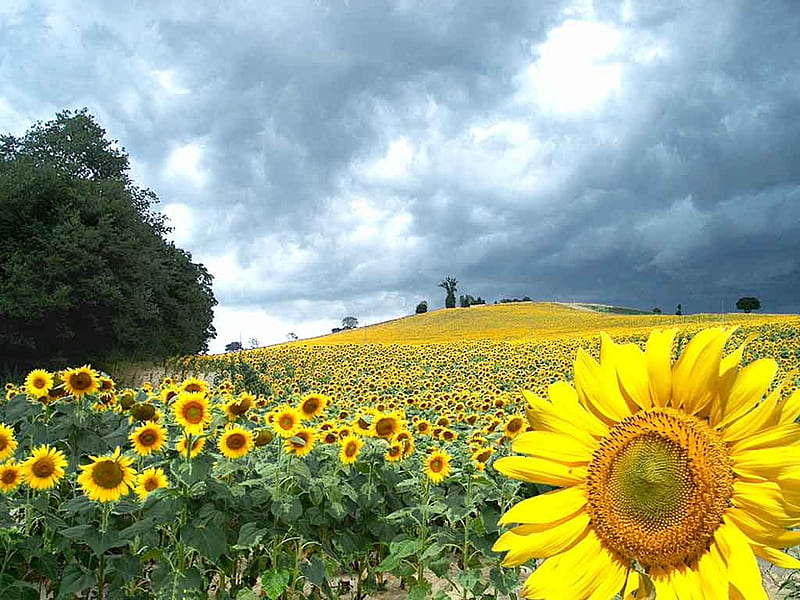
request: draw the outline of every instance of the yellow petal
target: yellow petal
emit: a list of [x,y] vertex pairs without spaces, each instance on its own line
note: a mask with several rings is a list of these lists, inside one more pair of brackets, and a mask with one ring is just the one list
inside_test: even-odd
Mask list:
[[762,584],[760,571],[755,557],[743,533],[734,525],[724,520],[722,524],[716,531],[714,537],[715,543],[719,545],[720,551],[727,564],[730,583],[748,600],[769,600]]
[[586,431],[596,438],[601,438],[608,434],[608,427],[593,414],[589,412],[579,403],[577,393],[571,385],[564,381],[551,384],[548,389],[548,395],[551,402],[557,412],[582,431]]
[[548,431],[528,431],[518,436],[512,443],[512,450],[517,453],[521,453],[542,458],[546,458],[567,464],[588,464],[598,444],[594,442],[590,445],[570,436]]
[[760,519],[747,511],[736,507],[731,507],[725,512],[729,519],[753,542],[778,548],[787,548],[800,544],[800,531],[791,531],[777,525],[773,522]]
[[717,426],[724,426],[740,418],[757,405],[764,395],[777,371],[777,363],[771,359],[764,358],[754,361],[739,371],[732,384],[727,396],[721,399],[723,406],[723,413]]
[[632,343],[621,345],[616,344],[607,334],[601,332],[601,364],[607,364],[615,371],[620,389],[630,408],[634,410],[651,408],[651,404],[646,357],[639,347]]
[[[526,414],[532,429],[556,432],[570,435],[587,443],[594,443],[595,439],[589,432],[580,427],[581,421],[568,411],[561,412],[553,403],[543,399],[528,391],[521,392],[527,401]],[[583,407],[576,409],[586,413]]]
[[546,558],[566,551],[577,543],[585,534],[589,526],[589,517],[587,513],[583,512],[557,525],[521,535],[513,530],[503,533],[491,549],[495,552],[507,552],[506,556],[502,559],[501,565],[507,567],[518,566],[534,558]]
[[583,488],[576,486],[566,488],[545,493],[523,500],[510,508],[500,519],[497,523],[504,525],[511,523],[538,524],[544,525],[561,521],[572,516],[586,506],[586,497]]
[[614,370],[608,366],[599,364],[582,349],[579,348],[574,366],[574,377],[576,390],[579,400],[588,410],[596,415],[607,424],[614,424],[630,415],[631,411],[620,390]]
[[800,390],[795,390],[782,406],[781,409],[780,423],[784,424],[789,423],[794,423],[800,416]]
[[734,472],[744,477],[750,477],[774,480],[800,463],[800,447],[793,445],[779,449],[767,448],[742,451],[731,455]]
[[711,599],[718,598],[724,598],[728,590],[728,580],[727,567],[718,547],[716,543],[712,543],[708,551],[701,556],[698,562],[697,569],[699,577],[699,581],[705,598]]
[[671,577],[671,571],[665,571],[659,568],[655,567],[650,569],[648,574],[650,577],[656,590],[656,600],[678,600],[677,592],[673,585]]
[[705,408],[715,396],[719,379],[720,362],[725,344],[735,329],[724,330],[715,328],[699,331],[687,344],[672,371],[672,407],[681,408],[689,414],[696,414]]
[[794,444],[800,440],[800,426],[791,422],[790,424],[779,425],[767,428],[742,438],[731,446],[731,453],[734,454],[747,450],[764,449],[778,449],[778,451],[787,445]]
[[787,569],[800,569],[800,560],[792,556],[771,547],[760,545],[756,545],[752,547],[755,554],[765,560],[766,560],[779,567]]
[[540,458],[512,456],[501,458],[495,461],[494,468],[501,473],[515,479],[537,483],[541,483],[563,487],[568,487],[585,482],[587,472],[586,467],[570,466]]
[[658,330],[651,332],[646,345],[646,357],[648,377],[652,404],[657,407],[664,407],[670,405],[672,389],[672,369],[671,364],[672,348],[677,329],[670,329],[663,331]]

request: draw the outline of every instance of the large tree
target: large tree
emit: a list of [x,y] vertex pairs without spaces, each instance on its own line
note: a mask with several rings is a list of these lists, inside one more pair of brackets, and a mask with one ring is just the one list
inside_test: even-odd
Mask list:
[[92,361],[96,363],[117,359],[156,359],[171,355],[206,350],[208,339],[214,336],[212,278],[203,265],[192,262],[190,254],[164,239],[168,231],[163,216],[151,209],[157,198],[152,191],[137,187],[128,176],[129,164],[124,149],[105,137],[105,132],[85,110],[59,113],[53,121],[35,124],[23,137],[0,136],[0,363],[16,368]]
[[448,275],[443,281],[438,284],[438,286],[444,288],[446,292],[445,304],[445,308],[455,308],[456,304],[455,293],[457,290],[458,281],[454,278]]

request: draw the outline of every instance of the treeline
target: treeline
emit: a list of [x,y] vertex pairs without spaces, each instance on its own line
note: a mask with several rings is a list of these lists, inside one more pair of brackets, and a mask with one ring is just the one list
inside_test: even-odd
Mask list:
[[194,263],[190,254],[165,239],[169,229],[163,216],[151,208],[159,200],[153,191],[139,187],[129,178],[129,156],[115,142],[107,139],[104,130],[86,110],[60,112],[53,121],[36,123],[24,136],[0,135],[0,366],[4,371],[23,370],[34,366],[51,367],[118,360],[157,360],[171,355],[206,351],[208,340],[214,336],[212,277],[202,264]]

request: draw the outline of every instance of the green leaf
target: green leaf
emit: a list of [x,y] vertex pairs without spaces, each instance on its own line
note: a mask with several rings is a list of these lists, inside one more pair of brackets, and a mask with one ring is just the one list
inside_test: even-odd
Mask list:
[[253,590],[249,589],[243,589],[238,592],[234,600],[258,600],[258,596]]
[[423,562],[429,559],[434,558],[441,556],[444,546],[443,546],[437,542],[433,542],[426,548],[420,557],[420,562]]
[[291,577],[291,573],[286,569],[271,569],[263,572],[261,577],[262,583],[262,588],[267,597],[273,600],[277,600],[288,587]]
[[266,534],[267,530],[258,526],[255,522],[251,522],[246,523],[240,528],[238,540],[235,547],[238,549],[248,549],[257,545]]
[[81,592],[96,585],[97,581],[94,574],[77,564],[70,564],[64,570],[61,580],[58,592],[58,599],[64,599],[76,595]]
[[408,600],[425,600],[428,596],[431,589],[431,584],[427,582],[423,582],[418,584],[413,585],[409,590],[408,596]]
[[208,524],[189,524],[184,527],[181,532],[181,539],[189,546],[195,549],[203,556],[212,562],[216,562],[222,554],[226,552],[228,547],[224,530],[218,526],[210,523]]
[[390,554],[403,558],[416,553],[422,546],[422,540],[416,539],[406,539],[390,543]]

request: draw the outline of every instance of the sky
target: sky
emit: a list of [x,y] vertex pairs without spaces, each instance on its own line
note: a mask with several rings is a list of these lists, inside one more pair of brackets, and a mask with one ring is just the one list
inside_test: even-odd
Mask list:
[[0,5],[0,132],[22,135],[36,120],[51,120],[59,110],[86,108],[129,155],[135,184],[155,190],[173,229],[171,239],[214,275],[216,338],[209,347],[220,352],[229,341],[271,343],[324,334],[352,315],[363,325],[410,314],[423,298],[434,309],[444,306],[443,277],[456,277],[459,291],[488,300],[525,296],[544,301],[594,302],[673,312],[679,302],[685,313],[732,311],[739,296],[757,296],[764,312],[800,312],[800,5],[795,1],[671,1],[289,0],[215,2],[4,0]]

